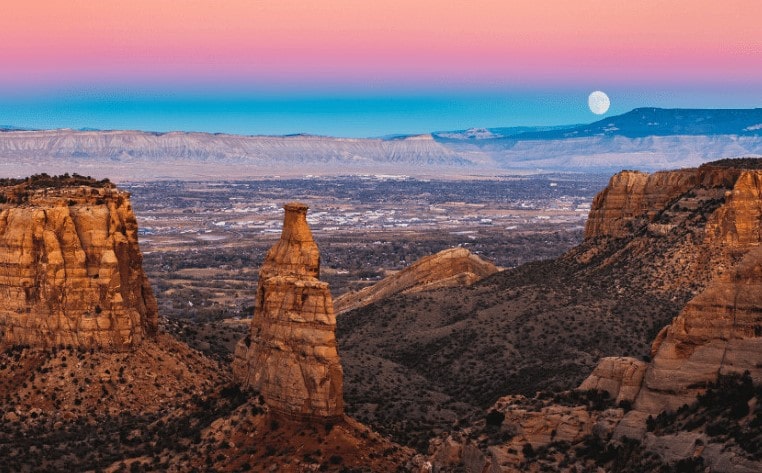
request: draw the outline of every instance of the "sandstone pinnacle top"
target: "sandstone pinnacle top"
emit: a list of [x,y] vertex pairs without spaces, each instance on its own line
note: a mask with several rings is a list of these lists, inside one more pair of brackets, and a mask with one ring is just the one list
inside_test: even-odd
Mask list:
[[39,175],[22,180],[1,180],[0,185],[0,340],[0,345],[26,345],[44,347],[61,344],[117,350],[128,349],[157,331],[157,306],[147,278],[142,269],[142,257],[137,240],[137,223],[127,194],[107,181],[97,181],[77,175],[55,177]]
[[258,390],[269,407],[276,412],[296,419],[339,418],[343,415],[342,368],[339,360],[335,335],[336,322],[331,295],[327,283],[318,281],[320,254],[306,221],[307,206],[299,203],[289,203],[284,206],[285,212],[283,231],[280,239],[268,253],[259,274],[254,316],[248,336],[237,345],[233,365],[234,376],[243,387]]
[[260,279],[265,275],[278,275],[307,276],[319,278],[320,255],[306,220],[308,206],[297,202],[291,202],[284,205],[285,215],[281,237],[278,243],[270,249],[261,270]]

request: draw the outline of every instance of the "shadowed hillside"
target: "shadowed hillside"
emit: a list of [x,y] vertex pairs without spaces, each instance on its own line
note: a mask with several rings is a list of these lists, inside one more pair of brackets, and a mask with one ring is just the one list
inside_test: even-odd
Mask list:
[[539,390],[555,391],[575,387],[588,375],[600,357],[619,355],[647,358],[652,339],[719,270],[736,259],[732,251],[717,251],[715,212],[722,207],[739,174],[739,169],[708,166],[697,169],[652,174],[625,172],[613,177],[609,187],[596,198],[588,225],[586,241],[561,258],[529,264],[497,274],[473,286],[397,296],[341,316],[337,326],[348,389],[346,396],[349,413],[402,441],[424,448],[428,431],[447,428],[450,422],[491,405],[498,397],[511,393],[532,395]]

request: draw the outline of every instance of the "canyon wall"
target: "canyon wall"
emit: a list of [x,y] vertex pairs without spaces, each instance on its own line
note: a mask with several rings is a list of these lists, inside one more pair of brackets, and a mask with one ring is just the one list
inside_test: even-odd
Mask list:
[[[653,342],[651,363],[646,366],[642,384],[638,388],[633,411],[629,413],[618,430],[620,435],[638,436],[644,431],[644,418],[691,403],[707,384],[717,381],[718,374],[749,371],[756,382],[762,382],[762,240],[762,170],[707,166],[700,168],[648,175],[624,171],[613,177],[608,187],[596,197],[586,229],[587,238],[630,236],[645,225],[650,230],[657,226],[654,219],[678,197],[701,192],[705,189],[724,190],[718,199],[722,201],[706,219],[702,241],[697,242],[696,248],[706,252],[713,260],[713,278],[704,289],[691,300],[669,326],[665,327]],[[581,387],[588,388],[597,385],[595,372]],[[603,370],[607,359],[597,370]]]
[[[643,248],[659,246],[678,248],[679,261],[701,260],[708,281],[652,342],[649,362],[627,357],[603,357],[591,375],[576,389],[581,397],[590,390],[607,391],[614,407],[600,408],[578,401],[579,405],[557,404],[508,396],[491,407],[505,416],[497,428],[515,435],[509,440],[478,451],[473,443],[452,435],[432,443],[434,466],[461,463],[477,465],[480,471],[529,471],[527,453],[518,453],[527,442],[536,450],[561,440],[576,445],[590,445],[581,436],[591,435],[601,441],[621,445],[625,437],[641,442],[647,448],[658,448],[665,461],[672,462],[694,455],[702,456],[701,461],[718,471],[758,471],[759,464],[745,458],[729,440],[704,449],[693,445],[697,438],[708,443],[706,435],[694,432],[657,435],[647,431],[647,419],[691,403],[722,375],[749,372],[754,383],[762,382],[762,214],[762,174],[761,161],[750,168],[706,165],[701,168],[651,174],[625,171],[613,176],[608,187],[595,198],[586,230],[585,251],[608,243],[600,239],[623,239],[624,249],[634,247],[637,251],[617,251],[603,263],[609,265],[621,263],[642,268],[651,263],[638,258],[648,254]],[[680,265],[666,266],[662,273],[645,273],[658,276],[649,283],[669,288]],[[684,274],[678,278],[684,286],[692,283],[692,276]],[[680,449],[684,439],[690,440],[685,449]],[[466,433],[478,432],[478,427],[471,427]]]
[[658,172],[651,174],[635,171],[622,171],[611,178],[607,187],[594,198],[585,230],[585,238],[608,237],[620,238],[631,235],[639,223],[650,222],[674,201],[684,194],[696,188],[710,189],[717,188],[731,188],[738,178],[740,171],[734,168],[721,168],[709,166],[703,166],[699,168]]

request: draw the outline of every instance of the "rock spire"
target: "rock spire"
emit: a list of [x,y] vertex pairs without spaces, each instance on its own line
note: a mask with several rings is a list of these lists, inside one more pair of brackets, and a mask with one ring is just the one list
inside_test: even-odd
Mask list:
[[320,254],[306,221],[307,205],[293,202],[285,205],[285,217],[281,238],[268,253],[260,271],[254,315],[249,335],[237,345],[233,365],[234,376],[243,387],[259,391],[270,408],[279,413],[296,419],[337,418],[343,416],[342,369],[338,355],[335,334],[336,322],[331,295],[327,283],[319,281]]

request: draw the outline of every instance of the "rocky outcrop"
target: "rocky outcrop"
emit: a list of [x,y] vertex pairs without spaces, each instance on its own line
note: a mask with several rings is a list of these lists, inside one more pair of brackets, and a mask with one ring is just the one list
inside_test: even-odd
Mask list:
[[665,410],[672,411],[695,400],[697,394],[703,392],[707,385],[716,381],[721,374],[749,372],[756,383],[762,383],[762,247],[750,250],[734,270],[718,277],[708,288],[692,300],[674,320],[656,339],[653,346],[653,359],[646,370],[642,387],[635,402],[633,411],[628,414],[618,429],[619,436],[639,437],[645,430],[645,420],[649,415],[654,416]]
[[732,189],[725,194],[725,204],[714,213],[706,224],[707,243],[719,243],[725,247],[745,249],[758,244],[762,241],[762,172],[749,170],[741,172]]
[[327,284],[318,280],[320,261],[319,252],[306,221],[307,206],[297,203],[285,204],[284,226],[280,240],[268,253],[260,271],[255,310],[249,335],[237,345],[233,365],[234,378],[245,388],[259,391],[268,406],[276,412],[294,418],[335,418],[343,416],[342,369],[338,355],[335,334],[336,323],[331,295]]
[[432,441],[430,445],[430,460],[436,472],[454,471],[457,467],[465,467],[465,471],[495,473],[554,470],[529,469],[525,462],[534,455],[534,449],[542,449],[551,443],[564,446],[576,445],[593,436],[608,436],[622,417],[624,410],[616,408],[593,412],[584,405],[564,406],[537,399],[529,399],[522,396],[507,396],[498,400],[491,409],[491,413],[502,413],[501,422],[488,425],[483,421],[466,429]]
[[[644,458],[671,464],[679,461],[698,459],[714,471],[757,471],[760,463],[748,445],[740,447],[731,440],[701,430],[706,414],[701,411],[691,431],[686,420],[671,432],[646,432],[648,418],[697,402],[697,397],[720,380],[721,375],[749,373],[754,384],[762,382],[762,213],[762,159],[750,168],[730,162],[688,170],[649,175],[633,172],[619,173],[595,200],[586,231],[588,249],[596,246],[598,237],[621,238],[638,235],[624,242],[626,250],[676,242],[681,249],[674,259],[676,265],[667,265],[653,282],[667,288],[674,281],[684,286],[694,282],[690,276],[682,275],[682,282],[669,274],[680,268],[702,267],[708,282],[652,341],[650,363],[626,357],[604,358],[578,389],[606,391],[617,406],[633,405],[630,411],[584,405],[542,405],[536,400],[529,403],[512,401],[492,407],[505,415],[502,426],[513,425],[511,440],[480,448],[481,454],[472,464],[489,472],[489,465],[500,464],[500,471],[544,471],[539,467],[567,471],[559,466],[571,464],[553,448],[554,441],[569,442],[579,452],[611,442],[617,448],[634,442],[642,447]],[[473,441],[439,441],[434,457],[435,465],[447,464],[443,450],[455,453],[456,461],[465,462],[467,449],[476,446]],[[530,461],[520,453],[524,442],[545,449],[544,456]],[[622,261],[623,256],[634,253],[621,251],[607,258],[606,264],[632,264],[639,260]],[[750,417],[710,420],[732,425],[750,422]]]
[[738,178],[740,171],[734,168],[721,168],[710,166],[703,166],[695,169],[657,172],[649,175],[638,171],[623,171],[613,176],[605,189],[594,198],[585,231],[585,238],[608,237],[621,238],[631,235],[639,220],[643,223],[650,222],[665,209],[668,204],[684,194],[698,187],[706,189],[725,187],[731,188]]
[[109,185],[87,185],[38,188],[22,183],[0,188],[5,203],[0,208],[0,344],[37,346],[70,345],[79,347],[124,350],[135,346],[157,331],[157,305],[148,281],[142,269],[142,255],[138,246],[137,225],[128,194]]
[[606,357],[601,360],[591,374],[577,389],[582,390],[589,390],[606,391],[613,400],[618,404],[623,401],[630,402],[634,401],[640,389],[647,364],[643,361],[628,357]]
[[335,310],[339,314],[373,303],[398,293],[411,293],[445,287],[462,286],[468,286],[498,271],[496,266],[464,248],[451,248],[420,259],[408,267],[362,290],[345,294],[336,299],[334,303]]
[[643,201],[645,185],[648,178],[646,173],[635,171],[623,171],[611,177],[607,187],[594,198],[586,225],[585,234],[586,238],[601,236],[608,236],[621,237],[627,234],[625,225],[630,220],[643,214],[644,210]]

